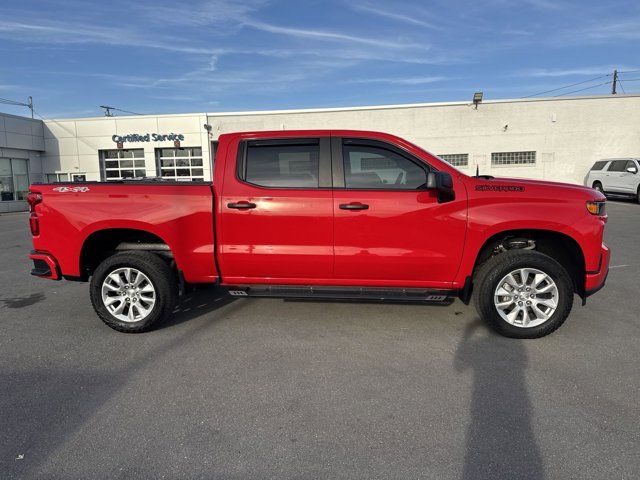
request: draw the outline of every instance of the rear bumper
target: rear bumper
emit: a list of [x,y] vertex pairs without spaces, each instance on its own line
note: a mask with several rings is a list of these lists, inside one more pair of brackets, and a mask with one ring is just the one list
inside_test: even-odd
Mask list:
[[598,272],[587,272],[585,276],[585,298],[594,294],[604,287],[609,270],[610,252],[609,248],[603,243],[601,247],[601,254]]
[[31,251],[28,257],[34,262],[34,267],[30,273],[35,276],[42,278],[56,280],[60,280],[61,276],[60,269],[56,260],[53,256],[45,252]]

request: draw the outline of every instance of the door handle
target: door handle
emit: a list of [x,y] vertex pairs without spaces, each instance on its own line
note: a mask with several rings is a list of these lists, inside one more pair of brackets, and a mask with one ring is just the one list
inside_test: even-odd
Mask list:
[[256,204],[246,201],[241,201],[239,202],[233,203],[228,203],[227,206],[228,208],[237,209],[251,209],[256,208]]
[[369,205],[360,203],[358,202],[351,202],[353,203],[345,204],[341,204],[340,203],[339,208],[345,210],[367,210],[369,207]]

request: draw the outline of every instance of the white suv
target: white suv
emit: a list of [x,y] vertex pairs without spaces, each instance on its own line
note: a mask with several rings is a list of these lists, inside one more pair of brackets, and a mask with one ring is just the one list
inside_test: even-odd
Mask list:
[[624,159],[613,159],[597,161],[592,167],[587,176],[585,185],[595,189],[606,194],[611,194],[633,196],[640,204],[640,159],[634,158],[626,158]]

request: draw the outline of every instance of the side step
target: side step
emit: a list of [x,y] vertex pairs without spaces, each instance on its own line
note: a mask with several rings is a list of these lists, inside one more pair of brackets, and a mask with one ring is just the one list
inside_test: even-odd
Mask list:
[[399,288],[383,287],[319,286],[273,285],[245,285],[243,286],[230,287],[228,293],[235,297],[262,297],[308,299],[336,299],[382,301],[419,302],[442,303],[451,303],[458,294],[456,290],[445,290],[414,288]]

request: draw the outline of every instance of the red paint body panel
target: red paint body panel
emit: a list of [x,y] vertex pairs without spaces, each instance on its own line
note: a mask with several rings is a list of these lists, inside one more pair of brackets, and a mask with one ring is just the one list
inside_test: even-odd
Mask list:
[[[40,234],[33,237],[34,250],[47,251],[57,260],[63,275],[81,277],[80,256],[83,244],[92,233],[107,229],[133,229],[152,233],[168,244],[174,254],[177,265],[183,271],[186,280],[194,283],[213,282],[217,279],[213,254],[213,238],[212,193],[211,187],[206,185],[163,185],[108,183],[95,184],[82,184],[90,190],[83,192],[60,192],[55,190],[59,185],[33,185],[30,190],[42,193],[43,201],[35,207],[40,221]],[[70,189],[78,184],[69,184]]]
[[[33,237],[35,250],[49,253],[65,276],[81,276],[80,257],[83,244],[92,233],[107,229],[139,229],[156,235],[171,247],[177,265],[188,282],[221,282],[228,285],[265,284],[348,285],[461,289],[473,269],[480,250],[493,236],[509,230],[542,230],[562,233],[574,240],[584,254],[585,290],[596,290],[604,281],[608,269],[609,251],[601,242],[606,218],[588,214],[586,201],[604,201],[603,195],[582,186],[514,179],[488,179],[469,177],[420,148],[392,135],[376,132],[319,130],[303,131],[250,132],[221,135],[213,172],[215,189],[205,184],[171,184],[107,183],[67,184],[88,187],[87,191],[55,191],[56,185],[32,185],[32,191],[42,193],[43,201],[34,207],[39,220],[40,234]],[[244,139],[327,137],[331,136],[368,138],[393,144],[434,168],[452,175],[455,200],[439,204],[434,190],[415,191],[263,188],[242,182],[236,176],[237,147]],[[341,210],[339,204],[357,202],[368,204],[368,210]],[[257,207],[246,210],[230,209],[228,203],[253,202]]]

